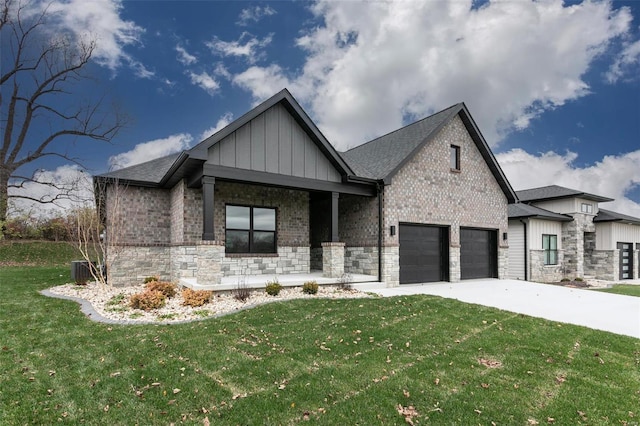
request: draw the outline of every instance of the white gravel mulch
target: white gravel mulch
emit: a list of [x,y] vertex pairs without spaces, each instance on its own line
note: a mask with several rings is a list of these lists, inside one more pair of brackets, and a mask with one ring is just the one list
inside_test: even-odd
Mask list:
[[211,301],[201,307],[195,307],[183,306],[180,287],[175,296],[166,300],[165,306],[159,309],[148,311],[134,309],[129,306],[129,299],[131,295],[144,291],[144,285],[125,287],[118,287],[102,286],[97,283],[90,283],[83,286],[72,284],[67,284],[51,288],[42,292],[46,296],[57,297],[74,300],[80,303],[82,311],[93,320],[111,323],[140,324],[145,323],[161,324],[187,322],[227,314],[270,302],[304,298],[358,298],[371,297],[367,294],[356,290],[343,290],[335,286],[320,286],[317,295],[310,295],[303,293],[301,287],[283,287],[278,296],[270,296],[263,289],[251,290],[250,297],[244,302],[235,299],[231,292],[214,293]]

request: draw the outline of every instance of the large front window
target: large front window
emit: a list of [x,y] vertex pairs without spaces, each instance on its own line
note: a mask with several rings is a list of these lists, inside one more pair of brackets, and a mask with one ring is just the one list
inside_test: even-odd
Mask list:
[[543,243],[544,261],[544,265],[557,265],[558,261],[557,256],[557,235],[551,235],[543,234]]
[[276,210],[272,208],[226,205],[226,229],[225,248],[227,253],[276,253]]

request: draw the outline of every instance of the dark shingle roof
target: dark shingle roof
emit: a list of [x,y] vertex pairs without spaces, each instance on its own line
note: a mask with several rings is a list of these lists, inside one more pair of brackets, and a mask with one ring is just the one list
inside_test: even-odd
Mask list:
[[154,184],[159,184],[181,154],[177,153],[128,167],[96,176],[99,178],[116,179],[132,182]]
[[537,207],[522,203],[508,204],[508,215],[509,219],[528,218],[535,218],[548,220],[565,221],[571,221],[574,219],[569,216],[553,212]]
[[594,222],[625,222],[640,225],[640,218],[638,218],[615,212],[603,209],[600,208],[597,216],[594,218]]
[[462,104],[458,104],[449,108],[385,135],[340,154],[359,176],[374,179],[383,179],[387,177],[406,161],[411,158],[412,154],[425,140],[430,138],[461,109]]
[[524,202],[543,201],[557,199],[578,197],[598,202],[602,202],[613,201],[613,199],[576,190],[556,185],[542,187],[529,189],[520,191],[516,191],[519,201]]

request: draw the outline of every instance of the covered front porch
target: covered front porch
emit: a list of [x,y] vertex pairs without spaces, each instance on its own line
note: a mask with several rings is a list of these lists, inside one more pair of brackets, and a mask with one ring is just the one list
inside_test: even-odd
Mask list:
[[325,277],[322,271],[314,270],[308,273],[280,275],[276,276],[264,275],[245,275],[223,276],[219,284],[211,284],[199,283],[196,278],[184,278],[179,280],[179,285],[197,290],[231,291],[241,286],[251,289],[257,289],[264,288],[267,282],[277,280],[284,287],[295,287],[302,286],[305,282],[314,281],[320,285],[360,284],[378,282],[378,276],[359,274],[346,274],[338,278],[332,277]]

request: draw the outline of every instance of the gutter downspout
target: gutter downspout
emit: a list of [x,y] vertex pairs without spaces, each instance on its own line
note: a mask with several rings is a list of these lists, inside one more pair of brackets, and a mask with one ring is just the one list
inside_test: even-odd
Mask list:
[[528,255],[527,257],[528,251],[527,230],[527,223],[523,220],[521,218],[520,222],[523,224],[524,230],[524,269],[525,267],[524,275],[524,280],[527,281],[528,279]]
[[378,262],[378,282],[382,282],[382,241],[383,237],[382,233],[383,225],[383,220],[382,216],[383,210],[382,197],[384,188],[383,184],[378,182],[377,185],[378,207]]

